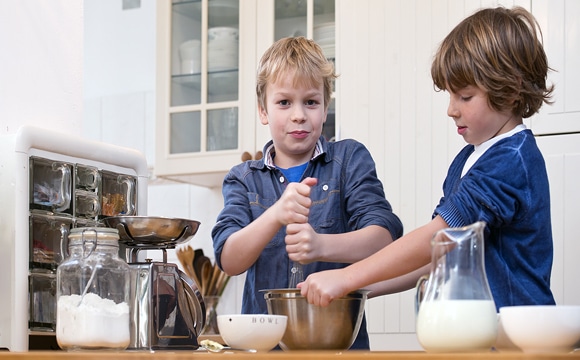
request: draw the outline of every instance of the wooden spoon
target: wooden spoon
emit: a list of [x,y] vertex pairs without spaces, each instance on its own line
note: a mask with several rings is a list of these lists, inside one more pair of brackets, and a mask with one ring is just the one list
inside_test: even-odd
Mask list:
[[218,295],[217,294],[217,287],[218,283],[217,282],[219,279],[219,275],[221,271],[218,266],[216,262],[212,268],[212,270],[208,286],[207,295],[212,296]]
[[202,286],[202,295],[207,297],[208,293],[208,288],[209,284],[212,274],[212,268],[211,261],[206,257],[203,262],[201,266],[201,270],[202,274],[201,278]]
[[193,263],[195,254],[193,249],[189,246],[181,248],[177,250],[177,256],[185,272],[188,277],[194,280],[200,291],[201,291],[201,286],[200,279],[197,277],[193,267]]

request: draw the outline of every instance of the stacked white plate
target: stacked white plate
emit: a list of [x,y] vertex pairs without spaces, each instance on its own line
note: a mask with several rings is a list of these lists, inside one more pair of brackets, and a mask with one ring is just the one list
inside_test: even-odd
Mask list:
[[314,26],[313,33],[313,39],[321,46],[322,50],[327,58],[335,58],[335,22],[329,22]]
[[208,67],[209,71],[220,71],[237,69],[238,65],[239,49],[239,32],[237,28],[227,27],[216,27],[208,29]]

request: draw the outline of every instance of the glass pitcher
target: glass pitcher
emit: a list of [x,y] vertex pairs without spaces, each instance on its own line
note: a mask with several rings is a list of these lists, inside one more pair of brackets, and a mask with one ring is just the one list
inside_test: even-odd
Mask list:
[[441,352],[464,352],[489,351],[494,344],[497,334],[497,318],[496,309],[486,276],[484,262],[484,234],[485,222],[478,222],[461,228],[449,228],[438,231],[432,239],[432,259],[430,275],[421,278],[417,285],[417,338],[426,351]]

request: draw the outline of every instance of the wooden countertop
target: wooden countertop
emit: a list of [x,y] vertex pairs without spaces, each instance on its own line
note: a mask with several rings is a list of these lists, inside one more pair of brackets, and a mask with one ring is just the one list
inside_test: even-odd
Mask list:
[[117,352],[68,352],[58,351],[0,352],[0,360],[14,359],[19,360],[76,360],[97,360],[106,359],[133,360],[137,359],[166,360],[221,360],[219,359],[230,360],[266,359],[281,360],[302,360],[306,359],[321,360],[445,360],[451,359],[500,360],[542,360],[565,359],[580,359],[580,351],[566,354],[531,354],[511,352],[505,352],[440,354],[420,352],[389,352],[367,351],[346,351],[342,352],[324,351],[275,351],[264,353],[245,353],[237,352],[213,353],[200,350],[196,351],[177,351],[173,352],[167,351],[149,352],[145,351],[139,352],[135,351]]

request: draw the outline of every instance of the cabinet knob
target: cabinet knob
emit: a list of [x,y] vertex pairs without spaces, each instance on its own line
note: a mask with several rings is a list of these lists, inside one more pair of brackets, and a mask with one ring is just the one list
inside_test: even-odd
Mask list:
[[263,156],[263,152],[261,151],[257,151],[254,157],[255,160],[259,160],[262,159]]

